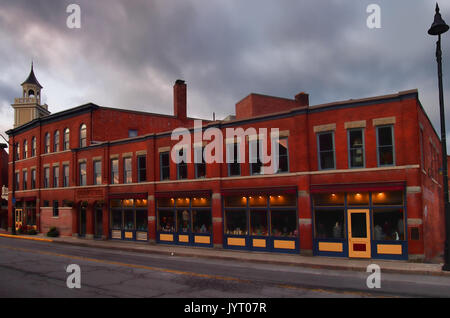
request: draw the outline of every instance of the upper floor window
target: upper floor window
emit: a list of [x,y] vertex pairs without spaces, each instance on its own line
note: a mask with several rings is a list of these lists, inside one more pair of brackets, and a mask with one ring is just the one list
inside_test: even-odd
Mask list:
[[19,187],[20,180],[20,176],[19,172],[15,172],[15,183],[14,188],[15,190],[19,190],[20,186]]
[[279,138],[278,143],[278,173],[289,172],[289,159],[288,142],[288,138],[286,137],[281,137],[283,138]]
[[161,152],[160,155],[160,179],[162,180],[166,180],[170,179],[170,153],[168,152]]
[[50,169],[49,167],[45,167],[44,169],[44,173],[43,186],[44,188],[48,188],[49,187],[50,175]]
[[84,186],[87,185],[87,177],[86,162],[83,162],[79,163],[79,184],[80,186]]
[[45,134],[44,141],[45,141],[44,148],[44,153],[49,153],[50,151],[50,136],[48,132]]
[[146,156],[144,155],[140,155],[137,157],[138,181],[139,182],[145,182],[146,180]]
[[334,132],[324,132],[317,135],[318,144],[319,170],[331,169],[335,169],[334,136]]
[[28,145],[27,140],[24,140],[23,145],[23,159],[26,159],[28,156]]
[[23,181],[22,179],[23,183],[22,181],[23,186],[23,190],[27,190],[27,183],[28,175],[26,170],[24,170],[23,173]]
[[14,144],[14,150],[15,148],[14,154],[15,158],[13,159],[18,160],[20,160],[20,143],[18,142]]
[[123,182],[126,183],[132,183],[132,159],[131,157],[127,157],[123,159],[124,164],[123,168],[124,176]]
[[179,151],[179,156],[181,159],[181,163],[180,161],[177,165],[177,179],[186,179],[187,177],[187,163],[186,153],[184,149],[182,147]]
[[94,162],[94,181],[93,179],[94,185],[100,185],[102,182],[102,165],[101,161],[97,160],[95,161]]
[[137,137],[138,135],[138,130],[136,129],[129,129],[128,132],[128,136],[129,138],[133,137]]
[[31,172],[31,189],[35,189],[36,187],[36,169],[32,169]]
[[394,137],[393,130],[393,126],[381,126],[377,128],[377,152],[378,166],[385,166],[394,165],[395,161]]
[[59,186],[59,166],[54,166],[53,169],[53,187],[55,187],[55,188]]
[[69,165],[63,165],[63,187],[68,187],[69,185]]
[[86,147],[87,145],[87,138],[86,125],[84,124],[83,123],[80,127],[80,134],[79,143],[80,147]]
[[54,135],[54,139],[53,150],[54,152],[58,152],[59,150],[59,131],[57,131],[59,130],[55,131]]
[[348,138],[349,160],[349,168],[362,168],[365,166],[364,151],[364,129],[349,129],[348,132]]
[[249,153],[250,171],[251,175],[260,174],[262,173],[263,166],[261,160],[260,156],[261,148],[260,150],[261,144],[259,139],[254,139],[249,141]]
[[66,128],[64,131],[63,150],[68,150],[70,147],[69,141],[70,139],[70,132],[69,128]]
[[206,163],[204,157],[204,147],[195,147],[194,150],[195,174],[195,178],[202,178],[206,177]]
[[228,176],[240,176],[241,174],[240,161],[239,143],[228,143],[226,146],[227,152],[228,174]]
[[36,156],[36,137],[33,136],[32,138],[31,149],[31,155],[32,157]]
[[111,184],[118,184],[119,182],[119,168],[118,159],[111,159]]

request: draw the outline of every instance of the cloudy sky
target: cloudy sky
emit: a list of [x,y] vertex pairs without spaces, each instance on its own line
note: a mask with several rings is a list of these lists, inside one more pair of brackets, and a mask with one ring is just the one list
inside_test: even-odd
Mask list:
[[[172,87],[177,78],[184,79],[188,86],[188,116],[211,119],[213,111],[219,119],[234,113],[234,104],[251,92],[291,98],[300,91],[309,92],[311,105],[342,100],[395,93],[402,90],[419,88],[419,97],[439,134],[439,120],[435,37],[428,36],[427,31],[433,21],[435,2],[422,0],[320,0],[98,0],[0,0],[0,132],[13,127],[13,111],[10,105],[15,97],[21,97],[20,85],[28,76],[32,59],[37,78],[44,87],[43,102],[48,103],[50,112],[57,112],[89,102],[105,106],[173,114]],[[450,32],[443,37],[444,88],[447,92],[450,84]],[[378,4],[381,9],[381,29],[368,29],[366,22],[369,15],[366,11],[369,4]],[[69,14],[66,9],[73,2],[81,7],[81,29],[69,29],[66,24]],[[441,1],[441,14],[450,24],[450,1]],[[447,132],[450,132],[450,108],[447,107]],[[450,106],[450,94],[445,93],[446,101]]]

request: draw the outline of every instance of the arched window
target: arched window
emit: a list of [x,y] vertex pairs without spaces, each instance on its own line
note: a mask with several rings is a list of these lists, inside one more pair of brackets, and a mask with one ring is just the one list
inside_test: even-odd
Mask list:
[[86,129],[86,125],[84,124],[83,123],[80,127],[80,137],[79,139],[80,143],[80,147],[86,147],[87,145]]
[[53,150],[54,152],[58,152],[59,150],[59,132],[58,130],[54,132],[54,141]]
[[31,155],[32,157],[36,156],[36,137],[33,136],[32,138],[31,151]]
[[45,142],[44,149],[44,153],[49,153],[50,151],[50,136],[48,132],[45,135]]
[[28,147],[27,140],[24,140],[23,145],[23,159],[26,159],[28,156]]
[[70,137],[70,132],[69,128],[66,128],[64,131],[64,150],[68,150],[70,147],[70,141],[69,143]]

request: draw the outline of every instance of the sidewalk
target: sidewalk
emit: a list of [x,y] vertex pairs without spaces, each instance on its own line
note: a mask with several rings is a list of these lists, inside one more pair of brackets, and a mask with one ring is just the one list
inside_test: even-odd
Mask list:
[[295,266],[299,266],[311,268],[339,270],[350,270],[366,272],[368,264],[376,264],[380,266],[382,272],[409,274],[444,276],[450,277],[450,272],[441,271],[442,264],[436,264],[416,263],[405,261],[351,259],[343,258],[308,256],[265,252],[239,251],[216,248],[189,247],[157,244],[142,242],[108,241],[93,240],[69,237],[65,237],[49,238],[42,234],[34,235],[18,235],[14,236],[6,234],[0,233],[0,237],[11,237],[19,239],[24,239],[56,243],[99,248],[120,250],[134,252],[180,256],[243,261]]

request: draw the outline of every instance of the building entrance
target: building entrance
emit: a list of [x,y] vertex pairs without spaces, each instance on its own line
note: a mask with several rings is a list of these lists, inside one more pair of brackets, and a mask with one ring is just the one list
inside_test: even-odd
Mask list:
[[360,258],[371,258],[371,248],[370,225],[370,214],[368,209],[356,209],[358,210],[348,209],[348,239],[349,257]]

